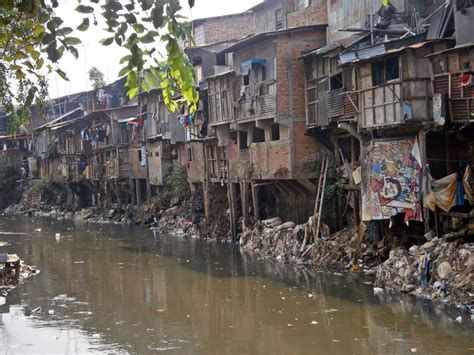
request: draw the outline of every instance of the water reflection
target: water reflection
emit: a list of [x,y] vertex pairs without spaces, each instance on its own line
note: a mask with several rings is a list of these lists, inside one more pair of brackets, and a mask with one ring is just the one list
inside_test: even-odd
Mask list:
[[[28,352],[34,348],[36,352],[52,353],[109,352],[151,353],[164,351],[180,354],[289,354],[306,353],[327,354],[408,353],[416,349],[417,353],[473,353],[472,324],[457,324],[451,320],[458,315],[406,297],[374,296],[371,289],[356,279],[312,272],[293,266],[261,262],[254,257],[226,245],[163,236],[155,237],[147,230],[116,226],[72,225],[43,220],[1,219],[0,231],[22,232],[26,235],[0,235],[0,240],[12,243],[6,249],[41,267],[41,274],[8,296],[0,334],[6,353]],[[61,233],[60,241],[56,241],[55,233]],[[40,227],[42,232],[32,232]]]

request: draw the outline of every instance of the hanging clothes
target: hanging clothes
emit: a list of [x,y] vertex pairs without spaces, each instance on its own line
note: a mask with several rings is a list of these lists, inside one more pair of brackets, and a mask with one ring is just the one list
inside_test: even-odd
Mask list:
[[461,85],[462,87],[466,87],[474,85],[474,75],[469,73],[464,73],[466,74],[461,75]]
[[434,180],[429,174],[429,178],[431,190],[429,194],[424,197],[424,205],[434,212],[437,207],[446,212],[449,212],[451,208],[455,205],[456,197],[456,192],[458,176],[458,173],[455,173],[438,180]]
[[100,142],[104,142],[106,138],[107,134],[106,135],[106,130],[104,129],[99,129],[97,132],[97,140]]

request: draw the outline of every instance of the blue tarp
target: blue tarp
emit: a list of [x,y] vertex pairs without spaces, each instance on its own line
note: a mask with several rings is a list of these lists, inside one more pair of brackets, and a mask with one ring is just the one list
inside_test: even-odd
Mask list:
[[257,65],[266,66],[267,60],[268,59],[252,59],[241,63],[241,73],[244,75],[248,75],[249,70],[251,69],[252,65]]

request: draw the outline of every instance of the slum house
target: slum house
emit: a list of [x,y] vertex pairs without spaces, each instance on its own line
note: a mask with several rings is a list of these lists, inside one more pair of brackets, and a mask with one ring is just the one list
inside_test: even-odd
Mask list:
[[[232,73],[233,63],[233,57],[232,53],[222,50],[226,47],[232,46],[237,39],[247,34],[241,30],[236,32],[230,29],[225,25],[221,28],[224,37],[218,37],[222,42],[187,48],[186,52],[190,57],[196,69],[196,80],[199,85],[203,117],[197,119],[197,123],[204,122],[200,127],[194,124],[187,128],[188,136],[188,142],[179,156],[184,157],[190,182],[196,184],[204,181],[204,196],[206,215],[207,219],[211,215],[209,206],[216,206],[215,200],[211,205],[210,198],[222,197],[224,191],[218,192],[227,184],[229,173],[229,164],[226,146],[219,146],[214,127],[207,125],[208,115],[208,78],[212,79],[216,76]],[[252,14],[254,28],[256,34],[285,29],[289,27],[299,27],[309,25],[324,25],[326,21],[326,6],[325,1],[280,1],[265,1],[249,10]],[[212,97],[217,105],[227,102],[230,108],[234,104],[228,94],[226,88],[222,88],[221,98]],[[209,185],[212,184],[212,197],[209,196]],[[198,116],[202,114],[198,111]]]
[[219,73],[229,71],[232,64],[232,55],[228,53],[222,53],[223,50],[240,40],[254,34],[255,24],[254,14],[250,11],[239,14],[201,19],[193,21],[193,28],[194,46],[187,44],[184,49],[195,69],[195,78],[196,86],[199,91],[199,99],[198,110],[191,116],[185,109],[178,117],[180,123],[183,127],[185,134],[184,143],[178,145],[178,153],[181,164],[186,167],[188,179],[193,192],[200,191],[203,186],[205,213],[207,221],[219,212],[227,202],[222,196],[226,196],[226,190],[219,183],[214,186],[210,195],[209,182],[205,154],[206,150],[213,151],[217,146],[217,139],[212,131],[209,132],[207,106],[207,85],[206,78]]
[[[428,15],[426,9],[436,4],[425,2],[414,8],[415,15],[399,14],[392,4],[392,15],[382,20],[387,22],[382,33],[362,31],[356,37],[333,41],[325,48],[314,51],[305,56],[306,76],[307,123],[309,130],[317,139],[333,149],[338,164],[346,177],[346,187],[349,191],[357,220],[359,199],[362,208],[361,219],[371,223],[373,234],[377,234],[377,221],[387,220],[398,214],[404,215],[405,222],[426,220],[426,213],[421,210],[423,171],[427,160],[425,131],[433,126],[433,108],[431,80],[427,56],[446,47],[439,39],[452,33],[448,19],[441,20],[442,25],[435,37],[426,31],[426,26],[431,24],[425,20],[437,13],[450,13],[441,5]],[[401,35],[392,28],[414,16],[417,20]],[[361,197],[357,198],[359,187],[353,186],[361,180]],[[329,16],[329,27],[334,26],[334,17]],[[413,226],[423,232],[422,223]],[[349,142],[340,140],[350,134]],[[425,18],[418,18],[418,14],[424,14]],[[354,138],[361,144],[354,145]]]
[[[148,93],[144,93],[140,94],[140,106],[142,111],[143,127],[137,131],[137,139],[143,136],[142,145],[147,153],[141,157],[140,165],[144,163],[147,168],[147,194],[149,197],[158,195],[169,173],[172,162],[178,158],[178,149],[177,145],[185,142],[185,131],[178,119],[179,112],[170,112],[164,101],[161,90],[154,90]],[[138,187],[137,181],[134,185],[142,190],[142,186]],[[139,195],[137,189],[137,196]],[[140,158],[137,153],[137,157]]]
[[[314,184],[309,180],[313,175],[310,168],[311,161],[315,159],[316,147],[314,140],[305,136],[304,107],[304,80],[303,63],[297,59],[303,52],[315,46],[325,44],[325,26],[309,26],[299,28],[263,33],[242,41],[228,48],[223,53],[233,53],[233,70],[208,78],[209,102],[209,124],[216,132],[220,152],[216,152],[220,162],[224,156],[228,161],[228,178],[221,182],[228,183],[234,233],[236,228],[238,210],[243,215],[245,224],[249,222],[250,196],[252,196],[252,213],[256,219],[278,215],[297,221],[307,219],[308,204],[315,203],[304,198],[314,190]],[[210,171],[223,171],[217,166]],[[252,183],[252,195],[249,191]]]
[[431,218],[429,226],[435,230],[438,236],[440,231],[446,231],[448,226],[453,226],[458,221],[463,221],[461,225],[466,224],[474,206],[472,167],[474,163],[474,46],[472,35],[474,20],[474,2],[455,2],[454,12],[455,45],[449,42],[450,48],[435,53],[429,56],[431,63],[431,71],[433,90],[433,111],[435,127],[427,133],[427,161],[426,174],[428,190],[424,198],[425,208],[429,209]]
[[22,167],[26,169],[25,173],[30,170],[27,163],[29,162],[31,150],[29,137],[23,132],[19,132],[15,135],[10,135],[8,129],[8,115],[4,112],[0,110],[0,170],[10,169],[16,171],[19,175]]

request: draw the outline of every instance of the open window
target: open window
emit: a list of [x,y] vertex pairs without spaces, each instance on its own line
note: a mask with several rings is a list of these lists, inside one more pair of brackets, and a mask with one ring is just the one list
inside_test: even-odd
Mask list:
[[221,66],[225,66],[226,64],[226,58],[225,54],[218,53],[217,55],[216,53],[216,65]]
[[280,140],[280,125],[277,123],[275,123],[271,125],[271,139],[272,141],[276,141]]
[[339,73],[330,77],[330,90],[335,90],[343,88],[343,77],[342,73],[343,72]]
[[248,86],[250,83],[250,79],[249,74],[245,74],[247,75],[243,75],[242,80],[243,78],[243,86]]
[[253,133],[253,142],[256,143],[260,143],[265,142],[265,131],[266,130],[255,127],[254,126]]
[[399,57],[393,57],[386,60],[372,63],[372,82],[373,86],[377,86],[382,85],[388,82],[399,78]]
[[239,131],[239,149],[241,150],[248,149],[248,135],[246,131]]
[[192,150],[191,148],[187,148],[187,160],[188,162],[192,162],[193,158],[192,157]]

